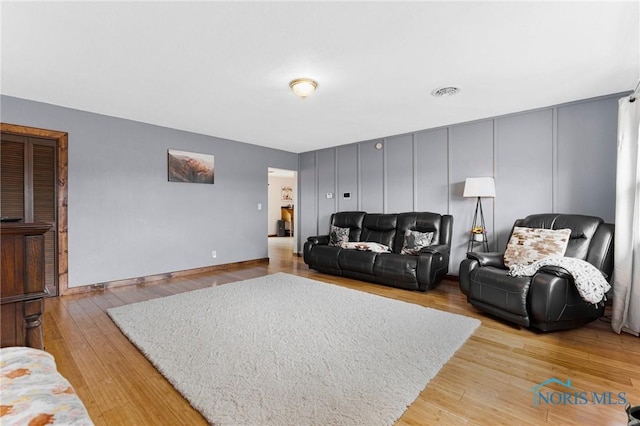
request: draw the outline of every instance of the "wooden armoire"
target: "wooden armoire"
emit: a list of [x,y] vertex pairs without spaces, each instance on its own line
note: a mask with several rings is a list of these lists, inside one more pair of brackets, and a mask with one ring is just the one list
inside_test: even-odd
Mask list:
[[0,310],[1,323],[0,346],[28,346],[44,350],[43,326],[42,319],[44,311],[44,297],[48,295],[45,286],[45,240],[44,236],[50,229],[52,225],[45,223],[32,223],[13,222],[0,224],[0,251],[2,252],[0,268],[0,301],[1,305]]
[[58,294],[57,241],[57,158],[56,140],[14,134],[2,132],[2,136],[0,148],[0,216],[5,220],[16,220],[23,223],[46,223],[52,226],[44,235],[44,276],[46,288],[49,294],[54,296]]

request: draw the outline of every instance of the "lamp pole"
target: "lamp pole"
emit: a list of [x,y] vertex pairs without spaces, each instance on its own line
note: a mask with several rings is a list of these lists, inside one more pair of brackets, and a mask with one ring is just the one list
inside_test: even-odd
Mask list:
[[[485,252],[489,252],[489,248],[483,211],[481,197],[495,197],[495,182],[493,177],[475,177],[473,178],[466,178],[463,194],[463,197],[477,197],[476,206],[473,219],[472,227],[470,231],[468,243],[467,252],[473,251],[474,243],[478,242],[482,243],[482,248]],[[475,238],[477,230],[480,230],[481,239],[477,240]]]
[[[481,196],[478,196],[471,229],[481,227],[482,231],[482,246],[485,252],[488,252],[489,250],[484,217],[481,200]],[[468,243],[467,252],[473,251],[474,236],[472,231]],[[479,212],[480,224],[478,224],[478,214]]]

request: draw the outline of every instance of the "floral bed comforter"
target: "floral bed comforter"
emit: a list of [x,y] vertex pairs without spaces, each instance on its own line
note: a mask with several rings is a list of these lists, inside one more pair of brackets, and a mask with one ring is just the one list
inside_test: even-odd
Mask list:
[[93,425],[86,409],[70,384],[57,370],[53,356],[47,352],[32,348],[24,347],[8,347],[0,349],[0,424],[4,426],[13,425]]

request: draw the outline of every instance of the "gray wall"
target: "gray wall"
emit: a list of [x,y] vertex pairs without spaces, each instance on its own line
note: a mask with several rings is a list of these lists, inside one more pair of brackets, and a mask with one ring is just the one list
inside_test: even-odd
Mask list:
[[[583,214],[599,216],[610,222],[614,221],[617,112],[617,100],[622,93],[563,105],[368,141],[300,154],[300,238],[327,233],[330,214],[335,211],[356,210],[377,212],[429,211],[452,214],[454,218],[453,239],[450,273],[457,274],[460,261],[465,257],[468,236],[475,207],[475,200],[462,197],[465,177],[495,176],[497,198],[482,200],[491,250],[503,250],[514,220],[529,214],[550,212]],[[342,198],[343,192],[351,192],[352,198],[348,200]],[[333,192],[337,198],[326,199],[327,192]],[[383,143],[383,150],[374,149],[377,142]]]
[[[6,96],[1,96],[2,122],[69,132],[69,191],[68,195],[69,263],[69,288],[84,285],[267,257],[268,167],[298,169],[297,154],[65,108]],[[169,148],[215,155],[215,185],[167,182],[167,152]],[[213,259],[210,252],[217,249],[217,258]],[[256,208],[262,202],[262,211]]]

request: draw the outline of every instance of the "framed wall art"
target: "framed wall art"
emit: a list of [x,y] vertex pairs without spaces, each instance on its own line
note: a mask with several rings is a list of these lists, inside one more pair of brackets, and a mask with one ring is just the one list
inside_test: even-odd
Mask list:
[[197,153],[168,149],[168,180],[171,182],[178,182],[197,183],[214,184],[214,155]]
[[293,191],[292,187],[286,185],[282,185],[281,188],[281,200],[286,201],[292,201],[293,199]]

